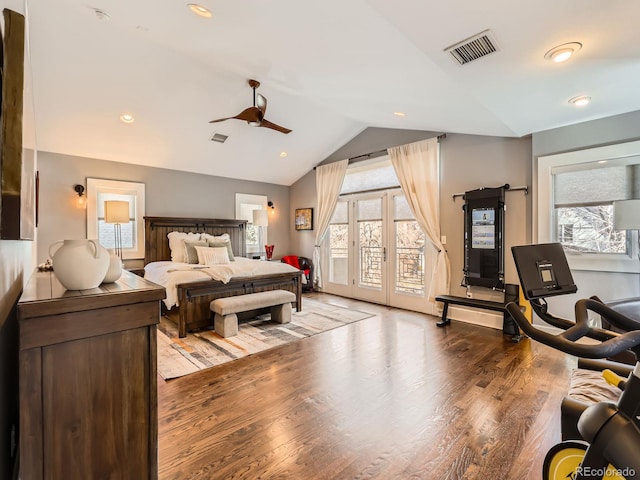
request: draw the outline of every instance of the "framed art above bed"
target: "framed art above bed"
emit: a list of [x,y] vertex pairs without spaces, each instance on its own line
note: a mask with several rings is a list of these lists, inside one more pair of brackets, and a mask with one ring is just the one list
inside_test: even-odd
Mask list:
[[[145,217],[145,277],[162,285],[158,280],[149,277],[152,271],[169,266],[173,280],[163,273],[160,277],[168,279],[165,286],[168,298],[175,298],[179,314],[178,327],[180,337],[185,337],[188,331],[213,325],[209,303],[214,299],[263,291],[282,290],[293,292],[296,296],[295,306],[297,310],[301,310],[302,280],[300,271],[295,268],[283,270],[281,262],[266,262],[246,259],[245,236],[246,220],[241,220],[168,217]],[[234,270],[246,273],[216,281],[210,276],[201,273],[199,278],[182,282],[174,280],[178,275],[181,279],[187,277],[187,264],[171,262],[172,257],[167,235],[172,232],[207,234],[213,236],[229,235],[233,255],[241,266]],[[267,264],[273,264],[271,269],[275,273],[262,273]],[[258,312],[246,312],[246,318],[254,315]],[[175,288],[175,296],[168,288]],[[173,311],[174,305],[168,305]]]

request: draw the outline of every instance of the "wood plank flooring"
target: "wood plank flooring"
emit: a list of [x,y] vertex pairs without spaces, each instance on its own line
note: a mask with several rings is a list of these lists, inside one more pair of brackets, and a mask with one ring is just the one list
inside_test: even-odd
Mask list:
[[318,293],[310,295],[319,300],[377,314],[369,319],[168,382],[159,379],[159,479],[413,479],[540,479],[543,458],[548,448],[560,439],[559,405],[568,387],[570,369],[576,364],[573,358],[526,339],[515,345],[499,331],[456,322],[443,329],[436,327],[434,317]]

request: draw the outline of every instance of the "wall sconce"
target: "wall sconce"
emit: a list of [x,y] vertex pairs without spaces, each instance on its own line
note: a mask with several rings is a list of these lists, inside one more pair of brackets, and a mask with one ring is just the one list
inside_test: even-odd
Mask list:
[[271,210],[272,216],[275,212],[275,206],[273,202],[272,201],[268,201],[267,206],[272,209]]
[[77,193],[78,197],[76,200],[76,207],[80,209],[82,209],[86,207],[86,198],[84,194],[85,188],[83,185],[77,184],[75,185],[74,186],[74,191]]

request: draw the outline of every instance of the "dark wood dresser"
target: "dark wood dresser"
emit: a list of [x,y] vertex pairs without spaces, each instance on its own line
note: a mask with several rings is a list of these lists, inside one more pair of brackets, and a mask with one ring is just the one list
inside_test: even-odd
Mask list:
[[92,290],[66,291],[51,272],[34,272],[18,303],[19,333],[20,469],[22,480],[43,479],[157,479],[157,413],[156,326],[160,317],[160,300],[165,297],[165,289],[124,270],[122,276],[116,283],[104,284]]

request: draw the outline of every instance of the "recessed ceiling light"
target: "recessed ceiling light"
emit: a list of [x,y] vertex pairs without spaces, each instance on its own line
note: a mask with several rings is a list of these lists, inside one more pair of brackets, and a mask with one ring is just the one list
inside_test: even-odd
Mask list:
[[570,103],[576,106],[580,107],[585,106],[589,104],[591,100],[591,97],[587,96],[577,96],[570,99],[569,102]]
[[403,117],[407,115],[403,112],[401,112],[397,111],[392,113],[396,116]]
[[202,17],[207,18],[211,18],[212,16],[212,12],[208,9],[201,5],[192,3],[187,5],[190,10],[194,13]]
[[582,48],[582,44],[578,42],[572,42],[557,46],[548,51],[544,56],[545,59],[554,61],[556,63],[564,62],[570,58],[574,53],[578,51]]
[[285,151],[281,151],[283,152],[279,152],[281,153],[279,154],[281,158],[284,158],[288,156],[288,153]]
[[132,114],[124,114],[120,116],[120,120],[125,123],[133,123],[135,119]]

